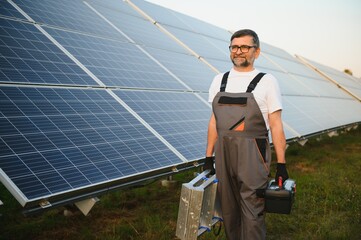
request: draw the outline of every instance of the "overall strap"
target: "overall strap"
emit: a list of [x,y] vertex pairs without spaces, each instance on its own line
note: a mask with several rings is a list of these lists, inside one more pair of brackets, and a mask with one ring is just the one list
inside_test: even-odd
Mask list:
[[[248,87],[246,92],[252,92],[254,90],[258,83],[261,79],[266,73],[259,72],[255,77],[250,83]],[[220,92],[224,92],[226,88],[228,77],[228,76],[230,72],[229,71],[225,73],[224,73],[221,84],[220,88]]]
[[246,92],[250,93],[251,92],[254,90],[258,83],[261,79],[266,73],[259,72],[261,73],[258,73],[255,77],[250,83],[248,87]]
[[224,73],[221,84],[220,88],[220,92],[224,92],[227,84],[228,76],[230,72],[229,71],[225,73]]

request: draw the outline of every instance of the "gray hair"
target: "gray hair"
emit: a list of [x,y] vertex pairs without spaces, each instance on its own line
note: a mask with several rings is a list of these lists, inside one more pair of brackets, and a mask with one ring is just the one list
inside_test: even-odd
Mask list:
[[253,38],[253,42],[256,47],[259,48],[260,46],[260,44],[258,36],[253,30],[247,29],[243,29],[235,32],[231,37],[230,41],[231,41],[235,38],[237,38],[247,36],[251,36]]

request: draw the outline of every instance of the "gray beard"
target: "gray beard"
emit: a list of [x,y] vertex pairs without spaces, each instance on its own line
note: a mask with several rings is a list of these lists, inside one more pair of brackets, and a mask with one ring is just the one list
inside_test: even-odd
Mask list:
[[236,64],[233,60],[232,58],[233,65],[236,67],[246,67],[250,66],[250,62],[246,59],[245,61],[240,64]]

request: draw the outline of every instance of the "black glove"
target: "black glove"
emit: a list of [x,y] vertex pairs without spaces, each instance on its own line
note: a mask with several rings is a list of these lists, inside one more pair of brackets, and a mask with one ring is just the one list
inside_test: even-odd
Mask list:
[[214,175],[215,173],[214,162],[214,158],[213,156],[211,157],[207,157],[205,158],[205,162],[203,166],[203,170],[206,170],[210,169],[211,171],[210,170],[210,175]]
[[278,184],[279,177],[282,177],[282,184],[289,178],[285,163],[277,163],[277,168],[275,178],[276,183]]

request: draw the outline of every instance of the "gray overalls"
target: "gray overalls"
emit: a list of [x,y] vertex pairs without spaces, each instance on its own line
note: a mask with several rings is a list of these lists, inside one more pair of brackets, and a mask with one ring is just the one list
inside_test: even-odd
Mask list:
[[266,233],[266,229],[264,211],[264,199],[256,196],[256,189],[265,189],[267,185],[271,158],[270,147],[268,137],[268,131],[260,109],[254,97],[252,91],[265,73],[261,73],[254,78],[245,93],[230,93],[224,92],[229,72],[223,76],[220,92],[215,97],[212,104],[213,110],[216,120],[216,125],[218,137],[215,147],[216,174],[219,181],[218,188],[226,234],[228,240],[248,240],[265,239]]

